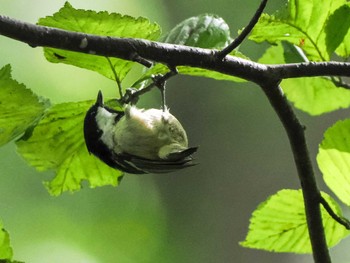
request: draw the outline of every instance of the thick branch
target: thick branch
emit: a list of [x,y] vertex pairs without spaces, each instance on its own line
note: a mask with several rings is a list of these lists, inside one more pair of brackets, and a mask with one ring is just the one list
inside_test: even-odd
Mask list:
[[119,38],[105,37],[40,26],[12,19],[4,16],[0,16],[0,34],[26,43],[33,47],[39,46],[56,48],[109,57],[116,57],[141,63],[140,58],[144,61],[153,61],[173,66],[179,66],[183,65],[201,68],[215,71],[245,79],[259,84],[272,79],[279,79],[300,77],[323,76],[350,76],[350,63],[327,62],[315,63],[311,62],[307,63],[275,65],[264,65],[247,60],[231,56],[226,56],[224,60],[217,59],[213,50],[177,45],[155,42],[139,39]]
[[283,93],[278,84],[269,82],[262,85],[262,88],[279,117],[287,133],[289,139],[301,184],[303,195],[308,228],[314,259],[316,263],[331,263],[331,261],[326,242],[322,221],[320,206],[321,195],[316,183],[313,170],[306,143],[304,132],[304,127],[300,123]]

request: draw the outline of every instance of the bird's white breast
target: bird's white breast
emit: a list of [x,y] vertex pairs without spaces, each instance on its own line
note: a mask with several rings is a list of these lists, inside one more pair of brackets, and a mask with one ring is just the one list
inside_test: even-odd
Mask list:
[[111,150],[114,146],[113,137],[115,126],[115,118],[116,114],[112,113],[101,107],[97,110],[96,120],[98,128],[103,132],[101,139]]

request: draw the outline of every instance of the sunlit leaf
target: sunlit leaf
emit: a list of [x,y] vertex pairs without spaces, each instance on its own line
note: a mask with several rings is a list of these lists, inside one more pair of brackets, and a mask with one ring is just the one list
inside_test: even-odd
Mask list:
[[57,170],[56,175],[51,181],[45,183],[50,193],[55,196],[59,195],[63,192],[68,191],[72,192],[80,189],[82,181],[87,180],[92,188],[108,185],[114,186],[118,185],[123,176],[122,172],[112,169],[93,156],[89,155],[84,144],[79,147],[74,153],[68,155],[66,159],[62,162]]
[[[312,115],[317,115],[336,110],[340,108],[346,108],[350,106],[350,90],[342,88],[336,86],[330,78],[322,77],[315,77],[313,78],[300,78],[286,79],[282,81],[281,86],[287,97],[294,105],[296,107]],[[267,49],[265,53],[259,61],[259,62],[267,64],[274,64],[285,63],[289,55],[285,53],[288,45],[279,43],[278,44]],[[297,62],[298,58],[294,55],[295,61],[288,60],[288,62]]]
[[[125,16],[115,13],[101,12],[97,12],[89,10],[75,9],[68,2],[54,15],[39,19],[38,24],[46,26],[54,27],[76,32],[80,32],[104,36],[117,37],[121,37],[140,38],[154,40],[158,39],[160,32],[160,27],[155,23],[151,23],[147,18],[134,18],[129,16]],[[95,71],[111,79],[115,79],[114,75],[106,58],[104,57],[50,48],[45,48],[45,56],[50,62],[71,64],[80,67]],[[132,67],[133,62],[115,58],[110,58],[120,80],[122,80]],[[89,44],[82,39],[82,45],[88,48]],[[95,52],[91,49],[91,53]]]
[[[307,226],[303,198],[301,190],[289,190],[285,189],[271,196],[255,210],[250,220],[249,231],[245,240],[241,244],[242,246],[252,248],[278,252],[308,253],[312,252]],[[334,220],[322,206],[321,208],[323,223],[328,247],[336,245],[342,239],[347,236],[350,232]],[[324,193],[322,195],[336,214],[340,216],[342,215],[340,207],[331,197]]]
[[[302,48],[309,60],[316,61],[328,61],[336,46],[340,44],[346,35],[346,31],[345,27],[349,27],[349,14],[346,19],[343,16],[341,24],[346,21],[343,29],[338,31],[338,28],[329,28],[338,18],[331,15],[340,7],[346,3],[346,0],[312,0],[308,1],[298,0],[289,0],[287,10],[278,12],[274,15],[270,15],[264,14],[254,28],[249,38],[257,42],[267,41],[271,43],[275,43],[279,41],[287,41]],[[347,9],[342,11],[348,12]]]
[[345,89],[337,87],[330,79],[320,77],[311,79],[310,78],[288,79],[283,81],[282,84],[283,89],[287,95],[289,100],[293,101],[296,107],[305,111],[312,115],[319,115],[323,113],[332,111],[341,108],[345,108],[349,107],[350,103],[350,90]]
[[48,105],[47,101],[40,100],[32,91],[26,88],[24,84],[21,84],[12,78],[10,65],[5,65],[0,71],[0,146],[5,144],[22,134],[26,129],[41,117],[45,109]]
[[5,260],[11,260],[13,253],[12,249],[10,245],[10,241],[8,232],[4,229],[1,220],[0,221],[0,261]]
[[96,158],[88,154],[83,137],[83,121],[87,110],[93,104],[93,100],[76,103],[66,103],[58,104],[49,109],[45,115],[31,133],[26,134],[22,139],[17,142],[18,151],[26,161],[40,171],[53,169],[56,173],[54,179],[46,183],[49,191],[52,195],[58,195],[65,191],[75,191],[80,189],[83,181],[88,181],[91,187],[107,185],[117,185],[122,176],[121,172],[110,168]]
[[318,166],[322,172],[324,180],[328,186],[337,196],[340,200],[349,206],[350,204],[350,119],[342,121],[339,121],[325,132],[323,140],[319,147],[319,151],[317,157]]

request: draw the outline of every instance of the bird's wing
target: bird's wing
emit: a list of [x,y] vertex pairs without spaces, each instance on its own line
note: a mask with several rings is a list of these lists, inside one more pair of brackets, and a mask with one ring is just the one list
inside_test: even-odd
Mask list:
[[161,160],[152,160],[141,158],[134,156],[130,156],[128,162],[137,168],[147,173],[167,173],[175,171],[181,169],[193,166],[197,164],[193,162],[194,160],[191,155],[197,151],[198,147],[192,147],[180,152],[172,153],[167,159]]

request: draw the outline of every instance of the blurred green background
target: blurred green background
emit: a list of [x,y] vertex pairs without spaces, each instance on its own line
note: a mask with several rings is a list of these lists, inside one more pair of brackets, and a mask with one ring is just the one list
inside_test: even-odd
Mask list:
[[[196,156],[200,166],[167,175],[126,175],[119,188],[107,187],[90,189],[86,184],[82,191],[72,194],[66,193],[59,197],[50,197],[41,182],[53,177],[52,172],[40,173],[27,166],[16,153],[14,142],[0,148],[0,217],[9,232],[16,259],[31,263],[80,262],[88,263],[107,262],[129,263],[140,262],[163,262],[167,263],[188,262],[312,262],[312,257],[289,254],[276,254],[243,248],[238,245],[246,236],[251,212],[270,195],[282,188],[300,188],[287,138],[282,127],[264,95],[254,84],[221,82],[203,78],[179,76],[168,82],[167,100],[172,112],[183,124],[187,131],[191,145],[200,145],[200,150]],[[52,102],[75,101],[95,98],[98,89],[102,89],[106,96],[115,96],[115,83],[95,73],[65,65],[47,63],[43,56],[41,48],[32,48],[25,44],[0,36],[0,67],[8,63],[12,65],[13,77],[41,96],[48,97]],[[260,1],[233,0],[200,1],[176,0],[134,0],[124,1],[102,0],[96,1],[70,0],[71,4],[76,8],[111,11],[134,16],[143,16],[159,23],[165,32],[187,17],[204,13],[220,14],[230,26],[232,35],[247,24]],[[1,0],[0,14],[34,23],[41,17],[52,14],[64,5],[64,0]],[[310,117],[300,111],[298,114],[306,126],[311,155],[314,161],[324,130],[338,119],[347,117],[350,111],[344,110],[320,117]],[[335,262],[349,262],[350,258],[345,252],[350,244],[347,239],[331,251]],[[266,46],[245,42],[240,50],[253,59],[259,58]],[[145,105],[158,105],[159,95],[152,93],[141,102]],[[271,12],[286,3],[282,0],[270,0],[266,11]],[[322,189],[328,190],[322,183],[320,174],[316,168],[316,175]]]

